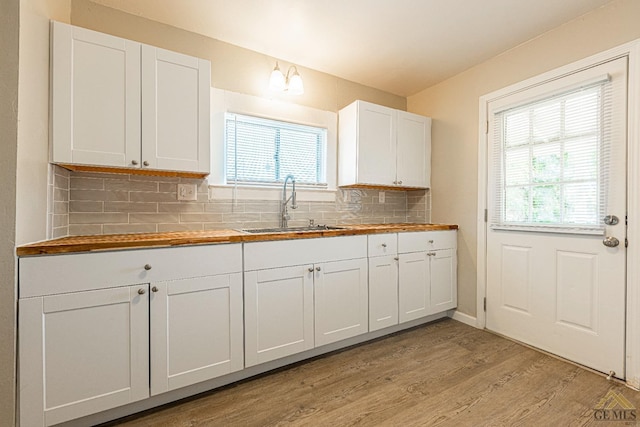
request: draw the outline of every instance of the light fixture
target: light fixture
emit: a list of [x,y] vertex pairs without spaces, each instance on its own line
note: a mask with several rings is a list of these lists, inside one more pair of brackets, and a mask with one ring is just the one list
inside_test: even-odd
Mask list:
[[304,86],[300,75],[295,65],[291,65],[288,70],[286,76],[286,78],[280,69],[277,61],[276,64],[271,74],[269,87],[272,91],[281,92],[285,91],[293,95],[300,95],[304,93]]

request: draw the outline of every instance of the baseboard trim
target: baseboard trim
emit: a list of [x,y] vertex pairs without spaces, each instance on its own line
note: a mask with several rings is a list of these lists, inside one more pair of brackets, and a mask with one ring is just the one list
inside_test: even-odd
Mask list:
[[477,324],[477,318],[467,314],[461,312],[457,310],[451,310],[447,312],[448,317],[452,318],[452,319],[468,325],[474,327],[478,327]]

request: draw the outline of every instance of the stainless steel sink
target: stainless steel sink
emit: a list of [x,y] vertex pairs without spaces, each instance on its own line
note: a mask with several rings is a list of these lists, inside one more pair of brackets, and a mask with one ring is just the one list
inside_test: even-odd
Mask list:
[[329,230],[341,230],[345,228],[343,227],[323,225],[318,225],[316,226],[290,227],[283,228],[283,227],[272,228],[250,229],[246,229],[240,230],[244,232],[257,234],[264,233],[278,233],[301,232],[326,231]]

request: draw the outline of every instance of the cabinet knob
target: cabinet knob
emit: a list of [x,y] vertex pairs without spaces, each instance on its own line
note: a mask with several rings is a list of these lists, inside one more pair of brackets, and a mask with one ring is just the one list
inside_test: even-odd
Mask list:
[[148,161],[144,161],[143,164],[145,166],[149,166],[149,162]]
[[393,260],[399,261],[399,257],[397,256],[393,258],[395,259]]
[[398,180],[398,184],[400,184],[400,185],[404,182],[400,180],[399,182]]
[[138,165],[138,161],[134,159],[134,160],[131,161],[131,164],[134,165]]
[[385,247],[386,249],[387,245],[386,243],[382,243],[381,245],[384,249]]
[[393,181],[393,184],[398,184],[398,182],[397,181]]
[[434,242],[434,240],[428,240],[429,245],[430,244],[433,244]]
[[155,293],[156,292],[158,292],[158,288],[155,286],[153,286],[151,290]]
[[145,264],[144,269],[147,270],[147,271],[152,269],[152,266],[149,264]]
[[314,270],[314,268],[313,267],[309,267],[308,270],[309,272],[313,272]]
[[321,271],[321,267],[319,266],[314,269],[317,271]]
[[137,291],[139,295],[142,295],[146,293],[146,290],[143,288],[142,288]]
[[437,254],[434,252],[428,252],[427,255],[430,256],[434,256]]

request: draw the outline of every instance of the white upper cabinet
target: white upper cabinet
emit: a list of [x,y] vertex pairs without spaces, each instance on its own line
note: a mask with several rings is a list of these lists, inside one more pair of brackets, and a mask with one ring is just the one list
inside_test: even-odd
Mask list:
[[110,167],[123,167],[140,158],[140,134],[141,130],[140,115],[140,43],[134,42],[88,30],[54,22],[52,38],[52,84],[51,88],[52,122],[52,162],[57,163],[99,165]]
[[52,114],[52,163],[100,167],[189,172],[205,175],[209,173],[210,126],[209,117],[210,62],[97,32],[60,23],[52,22]]
[[209,173],[210,120],[209,110],[210,63],[211,62],[154,47],[142,45],[142,166],[154,169]]
[[426,117],[362,101],[356,101],[339,111],[339,186],[371,186],[376,187],[429,188],[430,181],[431,119]]

